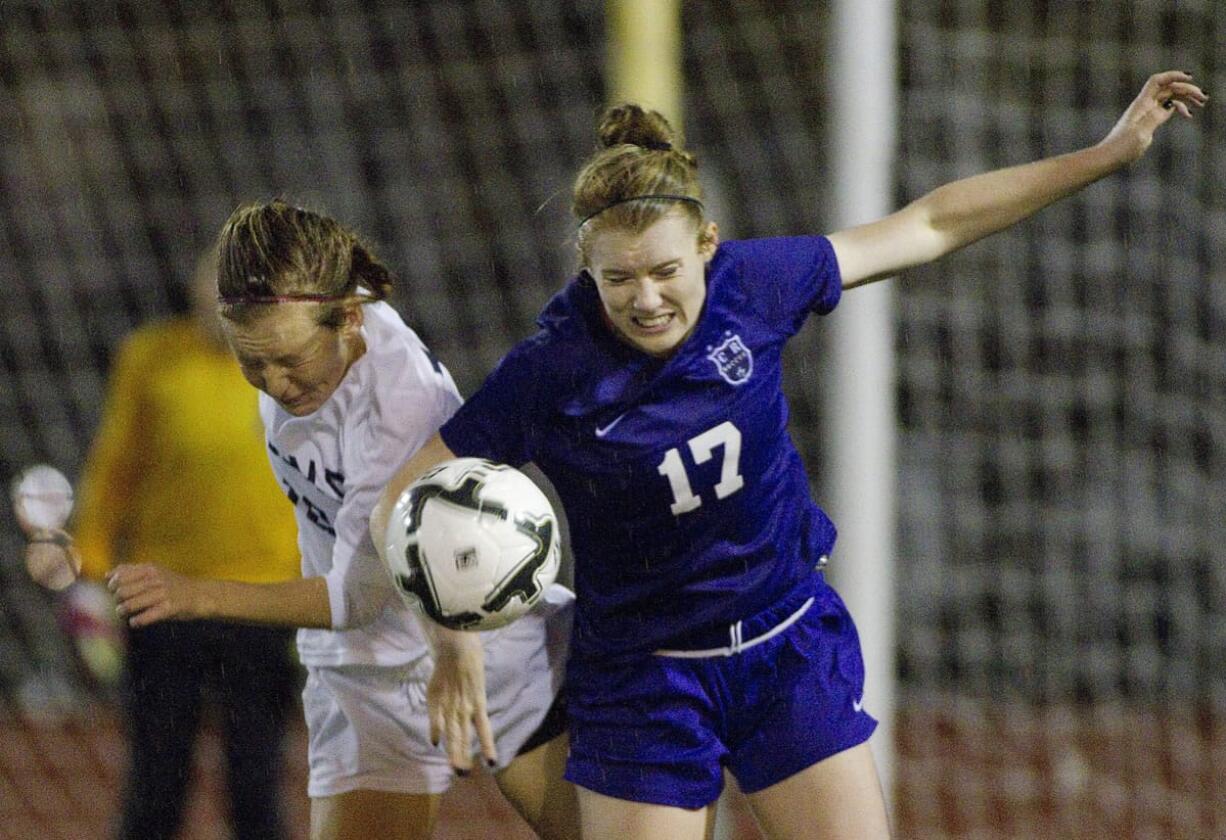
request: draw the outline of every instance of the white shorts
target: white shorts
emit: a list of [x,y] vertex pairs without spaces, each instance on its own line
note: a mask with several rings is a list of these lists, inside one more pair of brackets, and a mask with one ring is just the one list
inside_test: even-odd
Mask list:
[[[427,657],[414,663],[399,667],[360,665],[310,668],[302,698],[309,739],[309,797],[325,797],[359,789],[416,794],[444,793],[454,778],[444,743],[435,748],[430,742],[425,689],[434,664]],[[504,628],[483,634],[486,664],[487,711],[495,738],[500,770],[510,763],[541,723],[563,683],[571,627],[573,594],[558,584],[549,588],[533,611]],[[480,749],[474,736],[473,755]]]

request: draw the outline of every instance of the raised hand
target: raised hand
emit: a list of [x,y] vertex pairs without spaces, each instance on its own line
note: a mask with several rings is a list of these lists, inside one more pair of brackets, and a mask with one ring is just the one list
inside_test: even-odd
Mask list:
[[1182,71],[1166,71],[1152,75],[1100,145],[1118,146],[1125,161],[1130,163],[1141,157],[1151,144],[1155,131],[1177,113],[1186,118],[1192,118],[1191,108],[1203,108],[1209,96],[1192,82],[1192,76]]

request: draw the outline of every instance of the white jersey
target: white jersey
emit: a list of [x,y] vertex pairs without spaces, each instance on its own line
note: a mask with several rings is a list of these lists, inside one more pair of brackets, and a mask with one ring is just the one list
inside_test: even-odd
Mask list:
[[428,648],[414,613],[403,604],[375,550],[368,531],[368,517],[386,485],[400,466],[429,440],[462,402],[451,376],[388,303],[365,304],[362,332],[367,351],[352,365],[334,394],[315,412],[305,417],[292,416],[265,394],[260,394],[260,414],[264,422],[271,466],[296,510],[303,577],[325,577],[334,629],[299,629],[297,641],[301,660],[306,666],[371,665],[404,665],[427,655]]

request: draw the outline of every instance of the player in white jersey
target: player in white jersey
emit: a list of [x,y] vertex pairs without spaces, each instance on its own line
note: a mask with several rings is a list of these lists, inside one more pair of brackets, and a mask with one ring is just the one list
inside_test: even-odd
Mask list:
[[[308,727],[312,838],[428,837],[450,778],[471,768],[473,742],[446,728],[457,718],[476,723],[478,750],[509,800],[541,836],[578,837],[574,789],[560,778],[567,748],[560,692],[568,643],[572,594],[556,584],[532,613],[500,630],[480,634],[446,631],[403,605],[376,553],[367,527],[370,512],[390,477],[462,403],[448,371],[385,301],[393,278],[351,231],[325,216],[277,201],[238,208],[220,233],[219,290],[227,336],[248,380],[258,389],[271,464],[297,512],[303,579],[279,585],[190,579],[153,566],[119,566],[109,580],[132,627],[163,620],[207,617],[299,626],[298,650],[309,675],[302,699]],[[457,696],[447,682],[460,676],[483,683],[489,700],[459,714],[450,709],[430,718],[426,695]],[[459,665],[483,656],[485,671]]]

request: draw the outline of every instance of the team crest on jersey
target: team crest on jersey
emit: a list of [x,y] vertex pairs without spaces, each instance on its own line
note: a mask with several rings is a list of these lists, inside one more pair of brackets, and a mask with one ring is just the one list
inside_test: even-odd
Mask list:
[[727,330],[725,340],[718,345],[708,349],[708,357],[716,366],[721,376],[733,386],[741,385],[749,379],[753,371],[753,358],[752,353],[739,336]]

